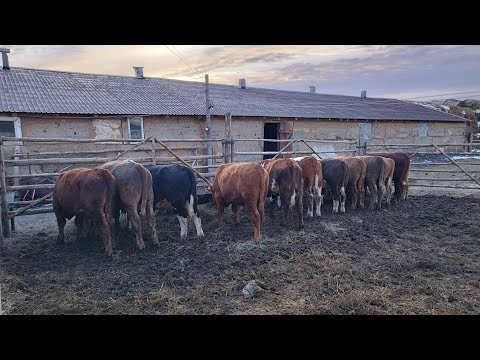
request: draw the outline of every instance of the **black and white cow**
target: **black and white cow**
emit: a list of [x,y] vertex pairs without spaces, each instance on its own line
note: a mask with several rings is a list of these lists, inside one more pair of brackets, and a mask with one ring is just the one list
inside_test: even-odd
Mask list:
[[158,208],[164,201],[168,202],[175,212],[180,224],[181,230],[181,239],[186,239],[188,228],[188,218],[191,217],[194,221],[198,237],[204,236],[197,204],[198,205],[195,175],[192,170],[185,166],[176,164],[169,165],[145,165],[152,175],[152,179],[154,198],[154,208]]

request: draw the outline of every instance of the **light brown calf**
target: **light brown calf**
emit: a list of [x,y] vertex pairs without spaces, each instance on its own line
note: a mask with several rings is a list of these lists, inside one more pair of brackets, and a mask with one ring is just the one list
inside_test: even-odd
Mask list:
[[365,185],[365,181],[367,165],[363,159],[356,157],[339,156],[335,158],[343,161],[347,164],[348,168],[348,175],[349,173],[347,188],[352,196],[352,203],[351,208],[353,209],[357,208],[357,202],[360,209],[364,209]]
[[254,240],[260,240],[260,226],[264,219],[264,209],[267,191],[269,177],[267,171],[258,164],[252,163],[230,163],[221,165],[217,170],[212,190],[214,201],[217,207],[218,215],[218,226],[223,227],[223,216],[225,207],[232,204],[232,210],[234,213],[236,226],[240,223],[240,210],[245,207],[250,213],[254,229]]

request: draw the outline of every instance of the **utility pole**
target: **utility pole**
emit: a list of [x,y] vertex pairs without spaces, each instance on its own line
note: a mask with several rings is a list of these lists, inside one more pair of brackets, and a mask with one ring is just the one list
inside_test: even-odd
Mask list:
[[[208,74],[205,74],[205,78],[206,86],[205,90],[206,96],[206,128],[207,140],[211,140],[211,121],[210,108],[211,108],[209,96],[209,78]],[[212,143],[209,141],[207,143],[207,155],[213,155],[212,148]],[[209,167],[207,172],[211,172],[210,166],[212,165],[212,159],[207,159],[207,164]]]

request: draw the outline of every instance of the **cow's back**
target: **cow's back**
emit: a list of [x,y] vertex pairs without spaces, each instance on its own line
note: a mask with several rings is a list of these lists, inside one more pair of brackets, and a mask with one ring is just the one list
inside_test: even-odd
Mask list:
[[222,164],[217,170],[213,187],[213,191],[221,196],[226,203],[244,203],[245,199],[252,197],[256,199],[260,197],[266,198],[266,188],[268,185],[268,173],[259,164],[251,163],[231,163],[229,164]]
[[174,164],[168,165],[148,165],[144,167],[148,169],[152,176],[152,180],[154,196],[154,203],[156,204],[164,200],[166,200],[171,203],[175,201],[175,197],[181,194],[185,194],[189,198],[192,193],[196,198],[196,180],[193,171],[184,165]]
[[100,207],[105,211],[107,218],[110,222],[112,218],[111,214],[111,201],[115,191],[115,179],[109,170],[99,169],[78,168],[67,171],[61,174],[57,180],[53,193],[53,204],[54,210],[61,208],[66,217],[70,218],[75,215],[80,213],[91,214]]

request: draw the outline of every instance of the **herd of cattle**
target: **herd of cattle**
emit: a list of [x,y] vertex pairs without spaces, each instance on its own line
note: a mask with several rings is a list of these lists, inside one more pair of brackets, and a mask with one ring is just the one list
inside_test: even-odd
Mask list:
[[[272,213],[275,206],[283,208],[282,224],[287,225],[290,211],[295,207],[298,214],[298,227],[303,229],[303,201],[307,206],[307,217],[321,216],[322,193],[329,189],[333,199],[333,213],[344,212],[347,192],[351,194],[353,208],[364,208],[366,189],[371,194],[370,209],[380,209],[384,193],[389,206],[394,181],[396,202],[407,198],[410,157],[403,153],[378,153],[366,156],[344,157],[318,160],[312,156],[290,159],[263,160],[259,163],[230,163],[219,166],[212,189],[212,196],[218,212],[218,227],[223,225],[224,208],[231,204],[236,224],[240,223],[240,212],[244,207],[250,214],[253,224],[255,241],[260,239],[260,227],[265,218],[265,204],[269,202]],[[142,233],[145,228],[149,229],[153,243],[158,245],[158,238],[155,222],[155,210],[167,206],[172,207],[180,223],[180,236],[184,240],[187,236],[189,218],[194,221],[198,237],[204,236],[197,204],[196,181],[192,170],[180,164],[143,166],[131,160],[115,160],[93,169],[79,168],[63,172],[56,181],[53,196],[53,207],[57,220],[59,232],[57,242],[63,243],[66,220],[74,216],[78,232],[77,240],[82,237],[84,225],[89,219],[99,228],[107,255],[112,255],[112,227],[115,235],[120,231],[119,219],[121,210],[126,213],[135,233],[137,247],[142,250],[145,246]]]

